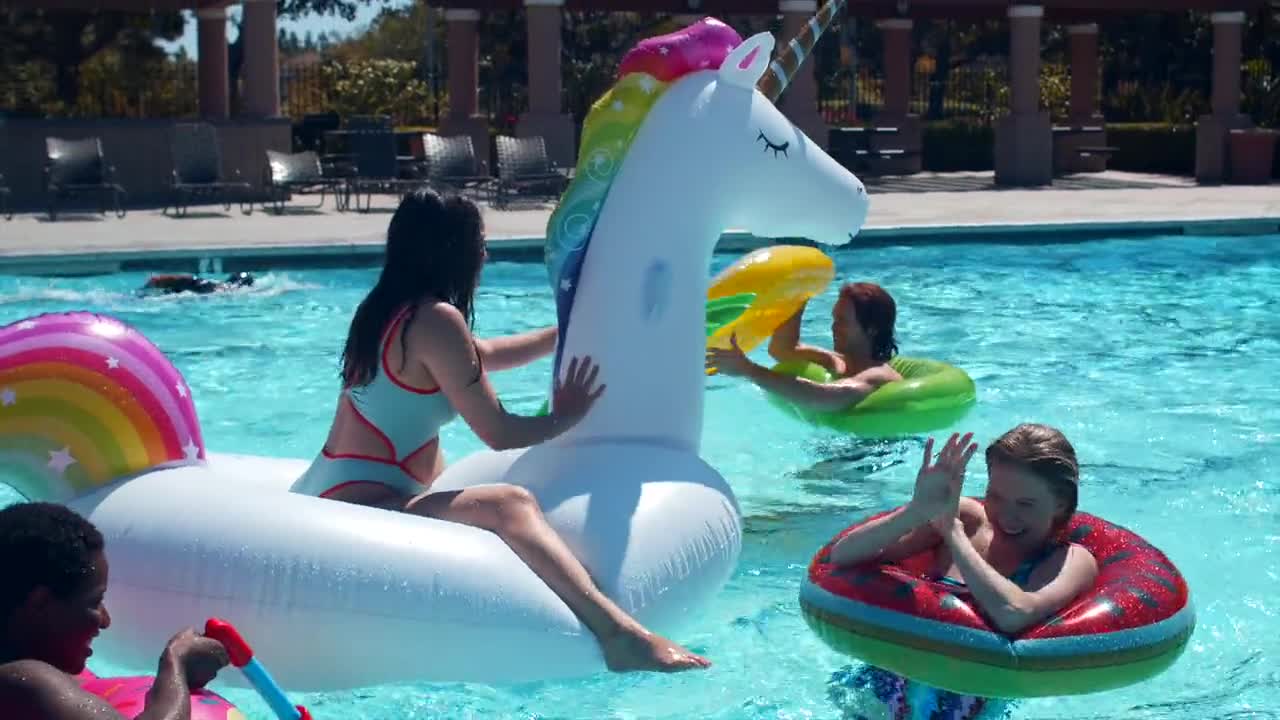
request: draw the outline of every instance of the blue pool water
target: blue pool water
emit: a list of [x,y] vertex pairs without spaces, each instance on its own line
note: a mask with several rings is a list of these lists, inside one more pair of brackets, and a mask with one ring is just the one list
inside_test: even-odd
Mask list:
[[[1090,696],[1027,701],[1014,712],[1017,718],[1280,718],[1280,483],[1274,454],[1280,446],[1280,235],[1242,238],[1164,237],[1067,244],[903,246],[835,251],[839,280],[873,279],[898,297],[900,345],[905,353],[948,360],[965,368],[978,383],[980,404],[963,424],[985,442],[1022,420],[1057,424],[1074,441],[1083,463],[1082,507],[1138,531],[1167,552],[1189,580],[1200,623],[1186,653],[1169,672],[1140,686]],[[507,687],[424,685],[298,696],[321,718],[766,719],[857,717],[829,699],[828,681],[850,662],[819,643],[802,622],[796,598],[805,565],[815,548],[857,517],[908,499],[922,441],[860,442],[817,431],[780,416],[755,389],[720,377],[709,383],[703,455],[735,485],[746,517],[745,546],[738,571],[715,605],[693,618],[678,639],[716,662],[709,672],[676,676],[604,676],[578,682]],[[372,270],[271,273],[249,292],[218,297],[141,299],[132,295],[143,274],[59,280],[0,278],[0,323],[47,311],[89,308],[133,322],[170,355],[192,386],[209,445],[213,450],[310,457],[320,447],[333,410],[338,354],[352,310],[376,277]],[[541,265],[494,262],[485,271],[476,322],[481,335],[525,330],[552,322],[552,299]],[[504,400],[516,411],[533,412],[544,398],[550,361],[493,377]],[[805,323],[806,340],[821,343],[828,332],[831,296],[815,300]],[[456,458],[482,446],[461,421],[444,430],[446,452]],[[224,691],[254,718],[269,718],[265,705],[247,690]],[[966,491],[982,493],[986,473],[980,455],[972,463]],[[735,259],[717,255],[714,271]],[[0,503],[15,497],[0,488]]]

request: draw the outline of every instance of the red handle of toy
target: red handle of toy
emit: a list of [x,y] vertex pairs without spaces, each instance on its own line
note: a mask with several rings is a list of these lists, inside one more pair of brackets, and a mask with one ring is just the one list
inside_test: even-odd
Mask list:
[[232,625],[218,618],[209,618],[206,623],[204,635],[218,641],[226,647],[231,663],[238,668],[243,668],[253,657],[253,652],[249,645]]

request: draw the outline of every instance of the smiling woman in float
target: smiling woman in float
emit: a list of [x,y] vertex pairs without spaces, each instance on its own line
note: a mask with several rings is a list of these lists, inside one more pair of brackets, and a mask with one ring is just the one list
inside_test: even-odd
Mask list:
[[1022,424],[1005,433],[987,448],[988,486],[984,502],[961,496],[965,467],[978,446],[970,442],[973,433],[953,434],[934,461],[932,437],[927,441],[912,500],[897,511],[855,529],[835,544],[830,560],[838,566],[850,566],[870,560],[897,561],[933,549],[935,579],[971,596],[998,631],[1013,634],[1050,616],[1092,585],[1099,567],[1087,548],[1064,541],[1060,534],[1076,510],[1078,491],[1078,465],[1073,447],[1060,431],[1044,425]]
[[[1013,636],[1055,615],[1095,585],[1099,566],[1089,549],[1068,539],[1065,532],[1076,511],[1079,479],[1078,463],[1073,446],[1059,430],[1042,424],[1022,424],[1003,434],[985,449],[989,480],[984,500],[961,496],[965,468],[978,446],[970,442],[973,433],[951,436],[935,460],[932,437],[927,440],[912,499],[906,505],[853,527],[831,545],[825,558],[836,572],[856,572],[863,563],[893,564],[915,558],[922,570],[920,579],[937,584],[956,597],[966,599],[1002,635]],[[985,694],[954,693],[870,664],[836,684],[857,691],[870,690],[876,701],[901,709],[902,717],[959,720],[1000,716],[1010,705]],[[946,660],[934,658],[939,674],[945,674]],[[989,667],[985,674],[994,677],[997,673]]]

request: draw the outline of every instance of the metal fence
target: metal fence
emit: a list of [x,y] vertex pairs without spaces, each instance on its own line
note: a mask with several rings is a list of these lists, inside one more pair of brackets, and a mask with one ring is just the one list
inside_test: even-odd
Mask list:
[[[989,121],[1007,109],[1007,68],[1003,65],[989,65],[981,67],[954,68],[944,75],[931,72],[914,72],[908,99],[908,112],[929,119],[962,118]],[[819,109],[826,123],[835,126],[856,125],[880,112],[884,103],[884,77],[868,67],[856,73],[856,81],[853,73],[842,71],[835,74],[828,83],[820,85]]]
[[[97,71],[80,76],[78,100],[70,106],[55,99],[51,68],[31,65],[0,71],[0,114],[42,117],[177,118],[194,116],[199,111],[196,62],[172,59],[140,73]],[[282,113],[293,118],[336,110],[387,113],[402,125],[437,125],[447,110],[447,92],[438,78],[422,82],[416,95],[396,93],[379,108],[350,108],[361,99],[335,96],[333,79],[321,63],[293,64],[286,62],[280,74]],[[952,68],[947,72],[915,71],[909,96],[909,112],[929,120],[962,119],[989,124],[1008,108],[1008,73],[1004,62]],[[1160,82],[1140,81],[1112,72],[1105,65],[1100,71],[1099,108],[1110,122],[1190,122],[1208,111],[1211,93],[1209,72],[1185,73]],[[873,117],[884,108],[884,78],[873,66],[863,66],[855,77],[844,68],[832,72],[819,69],[819,103],[821,116],[831,126],[857,125]],[[522,68],[498,67],[486,57],[480,66],[479,109],[497,132],[510,132],[528,103]],[[1280,76],[1266,59],[1247,59],[1242,78],[1242,110],[1259,122],[1275,124],[1280,116]],[[1041,101],[1057,116],[1064,113],[1069,92],[1069,70],[1064,67],[1045,64]],[[579,118],[611,78],[584,78],[579,72],[578,83],[565,82],[565,109]],[[237,110],[241,94],[232,87],[232,112]]]

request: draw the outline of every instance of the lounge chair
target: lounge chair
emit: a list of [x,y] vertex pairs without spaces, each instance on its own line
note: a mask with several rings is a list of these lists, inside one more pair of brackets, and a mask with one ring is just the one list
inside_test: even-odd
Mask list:
[[324,153],[324,136],[326,132],[339,129],[341,125],[341,120],[338,114],[333,112],[313,113],[304,115],[293,133],[295,151],[313,150],[319,153]]
[[105,162],[100,138],[70,140],[48,136],[46,140],[46,162],[44,168],[45,187],[50,220],[56,220],[59,200],[84,194],[97,194],[99,201],[99,212],[105,216],[108,196],[110,196],[116,217],[123,218],[126,212],[121,201],[126,192],[115,180],[115,168]]
[[[355,201],[356,209],[366,213],[371,207],[371,198],[374,193],[388,193],[403,194],[425,184],[424,180],[415,178],[402,178],[400,170],[401,165],[397,150],[396,134],[390,130],[353,131],[347,135],[355,170],[353,177],[347,178],[349,191]],[[360,207],[359,196],[363,193],[367,197],[365,208]]]
[[523,137],[500,136],[496,138],[498,158],[498,178],[495,201],[496,207],[507,207],[512,196],[552,199],[558,198],[568,185],[569,173],[553,165],[547,153],[544,140],[541,136]]
[[339,209],[344,209],[344,179],[325,176],[317,152],[307,151],[292,154],[266,150],[268,166],[264,184],[270,198],[264,205],[272,204],[277,215],[284,212],[286,202],[292,194],[312,194],[318,191],[320,196],[318,207],[324,206],[326,192],[332,191]]
[[[225,210],[230,211],[232,202],[231,197],[238,195],[241,212],[247,215],[252,213],[252,203],[248,196],[251,189],[249,183],[243,180],[237,170],[232,180],[223,180],[221,157],[216,128],[208,123],[187,123],[175,125],[173,143],[174,168],[172,178],[174,216],[185,216],[191,199],[200,196],[217,197],[221,199]],[[166,215],[169,204],[161,209]]]
[[471,137],[467,135],[447,136],[425,133],[422,137],[425,160],[425,176],[428,183],[443,190],[461,193],[491,194],[495,178],[481,172]]
[[11,220],[13,216],[11,205],[11,189],[8,187],[3,175],[4,174],[0,174],[0,214],[3,214],[6,220]]

